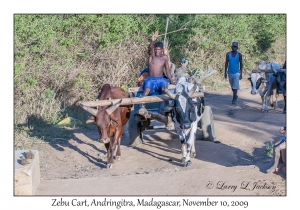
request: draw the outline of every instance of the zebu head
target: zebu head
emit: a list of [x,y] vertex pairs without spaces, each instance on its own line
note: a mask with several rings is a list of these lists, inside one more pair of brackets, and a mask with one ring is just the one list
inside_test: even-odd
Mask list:
[[120,113],[117,111],[122,101],[122,98],[120,101],[115,104],[105,107],[100,107],[97,109],[92,108],[82,105],[83,109],[92,114],[93,119],[95,119],[99,133],[101,137],[99,142],[108,143],[110,140],[111,135],[112,137],[112,132],[114,132],[114,130],[121,122],[121,120]]
[[181,92],[177,92],[176,94],[171,93],[168,89],[165,89],[165,91],[169,97],[173,99],[174,100],[174,104],[173,113],[176,117],[177,122],[179,123],[181,129],[187,129],[191,128],[191,123],[195,121],[197,116],[196,117],[195,107],[193,106],[191,97],[192,95],[195,91],[197,87],[196,83],[192,89],[188,92],[185,91],[186,87],[182,87]]
[[284,92],[286,89],[286,72],[284,71],[278,71],[273,75],[275,76],[277,81],[278,93],[282,93],[285,94],[285,92]]
[[274,75],[276,78],[277,83],[278,87],[278,93],[284,93],[284,91],[286,88],[286,73],[284,72],[278,72],[275,74]]
[[257,71],[255,71],[255,70],[251,72],[247,70],[246,70],[247,72],[250,76],[251,77],[247,79],[251,82],[251,94],[258,94],[258,89],[259,89],[261,85],[264,80],[264,79],[261,74],[261,72]]
[[109,142],[111,137],[115,131],[116,127],[121,125],[121,118],[119,108],[118,108],[120,105],[122,101],[121,99],[120,101],[113,105],[107,106],[109,107],[104,107],[98,110],[98,113],[96,117],[96,121],[99,133],[100,134],[101,132],[101,137],[100,141],[104,142],[102,143],[107,143]]

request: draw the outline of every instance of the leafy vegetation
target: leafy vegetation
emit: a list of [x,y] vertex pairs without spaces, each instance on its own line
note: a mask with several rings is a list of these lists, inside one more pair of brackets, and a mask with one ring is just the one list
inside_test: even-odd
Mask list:
[[125,88],[136,86],[136,81],[138,74],[146,65],[148,40],[156,29],[160,34],[158,41],[163,41],[166,28],[166,21],[169,17],[167,38],[171,46],[171,61],[178,66],[182,58],[189,59],[189,69],[205,69],[207,65],[219,72],[203,82],[214,87],[223,88],[225,83],[221,81],[224,70],[225,53],[230,50],[231,41],[239,41],[240,51],[244,56],[244,64],[247,69],[255,68],[260,60],[273,61],[282,65],[286,57],[286,14],[272,14],[258,15],[244,14],[238,15],[234,14],[175,14],[171,15],[163,14],[156,15],[134,14],[101,14],[97,15],[89,14],[60,14],[56,15],[52,14],[16,14],[14,18],[14,86],[15,129],[28,128],[34,119],[43,120],[47,126],[55,124],[67,116],[80,117],[83,122],[86,116],[82,114],[74,114],[74,105],[80,100],[94,100],[103,84],[108,83]]
[[273,142],[269,142],[266,147],[265,155],[269,157],[273,157],[273,155],[274,143]]

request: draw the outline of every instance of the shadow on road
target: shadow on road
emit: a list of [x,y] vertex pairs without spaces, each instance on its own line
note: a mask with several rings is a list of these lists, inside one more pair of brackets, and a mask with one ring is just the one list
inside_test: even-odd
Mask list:
[[[33,137],[44,140],[46,142],[54,149],[61,152],[65,151],[66,147],[76,152],[84,157],[90,162],[101,168],[106,168],[106,163],[100,158],[96,158],[85,151],[82,150],[77,146],[74,145],[86,144],[93,148],[97,152],[102,154],[106,154],[106,151],[99,149],[95,145],[91,143],[87,143],[86,141],[82,141],[76,134],[82,132],[83,130],[80,125],[72,127],[62,127],[55,125],[47,123],[39,117],[34,116],[36,115],[31,115],[27,120],[30,131],[28,132],[30,137]],[[95,139],[95,135],[91,135],[91,140]],[[20,126],[26,126],[24,125],[17,125]],[[68,157],[71,158],[73,157]]]
[[[261,104],[259,96],[252,96],[249,91],[249,95],[245,98],[240,98],[236,105],[231,105],[231,96],[214,93],[206,94],[206,105],[211,106],[214,115],[215,129],[217,132],[217,140],[220,143],[215,143],[204,141],[196,141],[196,150],[197,154],[196,159],[206,162],[213,163],[227,167],[242,166],[248,166],[252,165],[258,168],[262,173],[266,173],[272,164],[272,158],[266,155],[266,150],[267,144],[273,141],[272,136],[277,133],[278,128],[286,124],[286,115],[281,113],[284,106],[283,98],[278,97],[278,109],[270,108],[268,113],[261,112]],[[149,150],[145,147],[135,147],[135,149],[158,159],[168,161],[174,165],[182,166],[180,158],[180,149],[181,145],[178,137],[175,131],[157,130],[155,131],[144,131],[144,145],[148,146]],[[202,130],[197,130],[197,140],[202,139]],[[174,160],[172,153],[179,154],[178,158]],[[168,136],[162,136],[161,132],[168,133]],[[226,137],[223,137],[222,132],[225,132]],[[149,148],[156,148],[155,152]],[[243,95],[247,94],[244,91]],[[282,177],[285,178],[284,174]]]

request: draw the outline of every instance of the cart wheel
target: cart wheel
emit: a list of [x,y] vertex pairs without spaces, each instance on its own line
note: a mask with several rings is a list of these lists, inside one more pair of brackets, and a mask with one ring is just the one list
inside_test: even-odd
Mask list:
[[204,106],[204,110],[203,115],[200,121],[201,121],[201,126],[203,134],[203,139],[205,140],[214,142],[215,139],[214,128],[213,114],[210,106]]
[[136,122],[134,113],[136,112],[132,111],[131,112],[129,120],[129,127],[128,125],[129,133],[129,141],[130,145],[134,146],[140,144],[142,144],[143,138],[141,128],[141,122]]

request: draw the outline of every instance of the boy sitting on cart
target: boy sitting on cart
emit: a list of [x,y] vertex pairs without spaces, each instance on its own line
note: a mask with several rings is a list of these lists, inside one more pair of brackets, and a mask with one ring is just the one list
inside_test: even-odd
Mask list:
[[[149,55],[148,66],[149,64],[148,76],[144,81],[143,85],[143,89],[144,91],[142,97],[151,94],[156,91],[160,94],[162,94],[162,89],[165,85],[168,86],[168,83],[175,84],[175,81],[172,81],[170,70],[169,68],[168,57],[167,55],[163,54],[164,47],[162,42],[157,42],[154,44],[158,36],[158,31],[154,31],[156,32],[153,34],[151,42],[148,49],[149,51]],[[167,78],[166,79],[163,75],[163,70],[165,67],[166,73]]]

